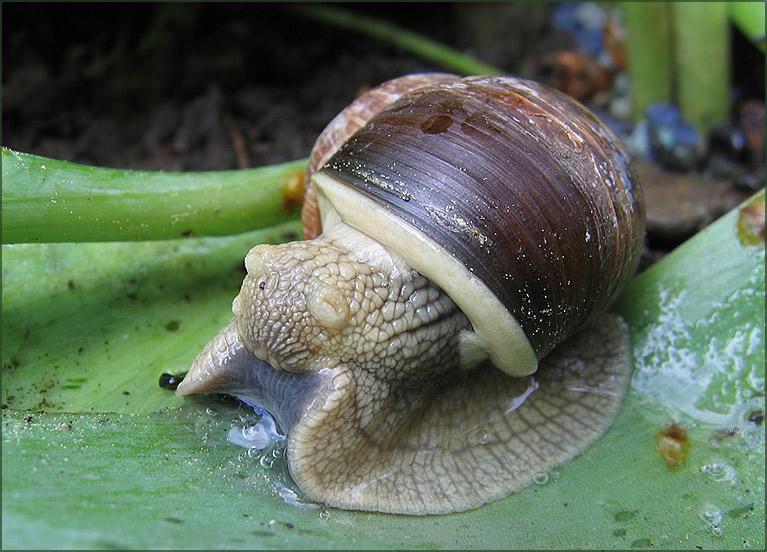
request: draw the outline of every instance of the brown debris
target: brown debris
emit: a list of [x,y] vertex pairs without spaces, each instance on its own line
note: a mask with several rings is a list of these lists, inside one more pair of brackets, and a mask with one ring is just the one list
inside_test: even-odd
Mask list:
[[669,421],[663,429],[656,432],[655,437],[656,444],[668,467],[674,467],[684,460],[689,453],[691,447],[688,435],[687,429],[673,421]]
[[614,78],[613,73],[592,58],[573,50],[560,50],[544,60],[544,64],[552,74],[549,80],[551,86],[572,96],[582,102],[592,99],[598,93],[612,89]]
[[763,195],[740,209],[737,225],[737,230],[741,243],[745,246],[764,244],[765,240],[765,196]]
[[707,179],[698,174],[669,172],[643,161],[636,161],[635,167],[644,190],[647,213],[647,229],[649,241],[672,247],[682,242],[745,200],[750,195],[750,191],[736,190],[731,181]]

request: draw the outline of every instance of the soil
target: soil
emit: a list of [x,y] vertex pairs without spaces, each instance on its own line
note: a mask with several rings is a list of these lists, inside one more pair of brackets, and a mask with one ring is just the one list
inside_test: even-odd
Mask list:
[[[310,19],[294,4],[235,3],[129,4],[93,3],[88,5],[4,3],[2,145],[16,150],[98,166],[167,171],[218,170],[262,166],[307,157],[315,139],[330,119],[365,89],[402,74],[445,69],[377,39]],[[342,4],[356,13],[376,16],[506,69],[508,73],[535,79],[567,89],[562,67],[575,48],[572,36],[551,26],[553,3],[422,4]],[[661,248],[672,247],[753,192],[739,189],[725,177],[715,198],[703,193],[704,210],[693,199],[694,222],[686,216],[669,238],[665,225]],[[689,199],[688,187],[676,192],[663,173],[652,178],[663,183],[661,192]],[[602,80],[596,79],[585,93],[587,102],[598,96]],[[762,69],[761,95],[763,136],[764,73]],[[649,220],[655,219],[655,208],[649,204]]]
[[[88,5],[88,18],[65,4],[4,4],[3,145],[17,150],[101,166],[161,170],[201,170],[259,166],[307,157],[316,137],[333,116],[365,89],[405,73],[443,69],[370,37],[328,26],[300,15],[291,5],[257,4],[182,4]],[[377,14],[399,24],[415,21],[414,31],[463,49],[473,40],[460,15],[468,10],[459,5],[442,5],[437,9],[428,5],[379,5]],[[539,42],[525,40],[531,34],[542,34],[548,25],[550,6],[535,6],[523,33],[508,33],[513,40],[474,48],[487,59],[518,73],[521,59],[538,54]],[[502,18],[506,21],[518,21],[520,9],[512,6]],[[567,35],[551,38],[552,45],[568,43]],[[372,13],[372,8],[357,4],[356,13]],[[245,148],[238,154],[235,145],[240,140]]]

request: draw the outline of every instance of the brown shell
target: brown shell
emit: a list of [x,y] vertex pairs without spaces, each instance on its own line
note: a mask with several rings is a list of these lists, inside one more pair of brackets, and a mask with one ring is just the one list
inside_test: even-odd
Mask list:
[[462,264],[488,286],[523,329],[539,359],[609,305],[634,274],[642,251],[645,222],[643,194],[631,167],[628,153],[610,131],[576,100],[538,83],[510,77],[470,77],[409,92],[369,120],[329,160],[320,171],[348,184],[444,247]]
[[315,194],[312,188],[311,175],[326,162],[345,141],[361,128],[374,116],[408,92],[426,86],[458,80],[458,76],[445,73],[419,73],[404,76],[387,81],[366,92],[355,100],[335,117],[327,126],[316,140],[310,156],[304,184],[304,195],[302,211],[302,223],[306,239],[313,239],[322,232],[321,222]]

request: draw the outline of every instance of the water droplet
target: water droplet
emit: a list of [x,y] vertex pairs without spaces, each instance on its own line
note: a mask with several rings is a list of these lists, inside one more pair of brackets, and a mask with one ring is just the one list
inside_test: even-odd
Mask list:
[[750,549],[751,547],[751,545],[749,541],[745,540],[743,542],[743,548],[746,549]]
[[736,471],[734,467],[717,458],[708,458],[700,468],[700,471],[708,476],[712,481],[735,483]]
[[257,439],[259,432],[259,426],[257,422],[249,422],[243,426],[241,430],[243,438],[248,440],[252,440]]
[[212,428],[211,420],[202,416],[198,416],[195,420],[194,425],[194,433],[199,439],[203,441],[207,441],[209,437],[209,432]]
[[489,433],[484,433],[480,435],[479,439],[479,443],[484,445],[492,441],[492,435]]
[[305,509],[319,509],[320,505],[310,502],[305,502],[295,491],[276,481],[273,481],[273,485],[277,488],[280,498],[289,505]]
[[275,448],[272,452],[272,456],[276,459],[282,457],[284,453],[284,449],[280,448]]
[[264,449],[274,443],[284,441],[285,437],[278,432],[273,418],[265,413],[257,422],[249,421],[242,427],[233,427],[228,431],[227,440],[232,443],[249,449],[253,447],[260,449]]
[[260,450],[259,448],[254,446],[248,449],[247,452],[248,457],[253,458],[259,458],[261,457]]
[[707,522],[706,529],[712,529],[719,526],[723,519],[723,515],[721,509],[714,504],[706,503],[699,508],[698,513],[699,517],[704,521]]
[[539,485],[544,485],[549,482],[549,477],[547,473],[543,472],[539,472],[534,475],[534,482]]
[[327,510],[321,509],[319,513],[319,515],[320,519],[327,520],[330,518],[330,514]]
[[722,535],[722,531],[721,527],[715,526],[711,529],[712,534],[715,536],[720,536]]
[[274,457],[269,455],[265,455],[261,457],[260,462],[261,466],[265,468],[266,469],[271,469],[273,465],[274,461]]
[[206,414],[208,414],[210,416],[215,416],[217,415],[217,411],[215,409],[211,408],[206,408]]

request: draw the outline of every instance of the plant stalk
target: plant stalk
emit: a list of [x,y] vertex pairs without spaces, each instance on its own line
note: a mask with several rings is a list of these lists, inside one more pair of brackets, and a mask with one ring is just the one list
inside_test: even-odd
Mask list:
[[498,75],[507,73],[502,69],[482,62],[473,57],[385,21],[378,19],[355,14],[344,9],[318,4],[304,4],[295,8],[298,13],[316,20],[342,28],[363,33],[408,51],[426,60],[441,66],[448,70],[464,75]]
[[627,68],[632,88],[632,116],[635,121],[642,119],[648,106],[656,102],[670,102],[672,98],[672,47],[670,27],[670,7],[668,2],[621,2],[626,32],[626,42]]
[[123,241],[169,239],[193,236],[213,236],[235,234],[276,225],[298,217],[306,160],[246,170],[178,173],[121,170],[93,167],[2,149],[2,240],[3,244],[22,243]]
[[727,2],[674,2],[672,8],[674,27],[675,70],[677,86],[677,100],[684,117],[688,121],[701,133],[707,135],[712,126],[727,119],[730,106],[730,80],[729,23],[727,15]]

